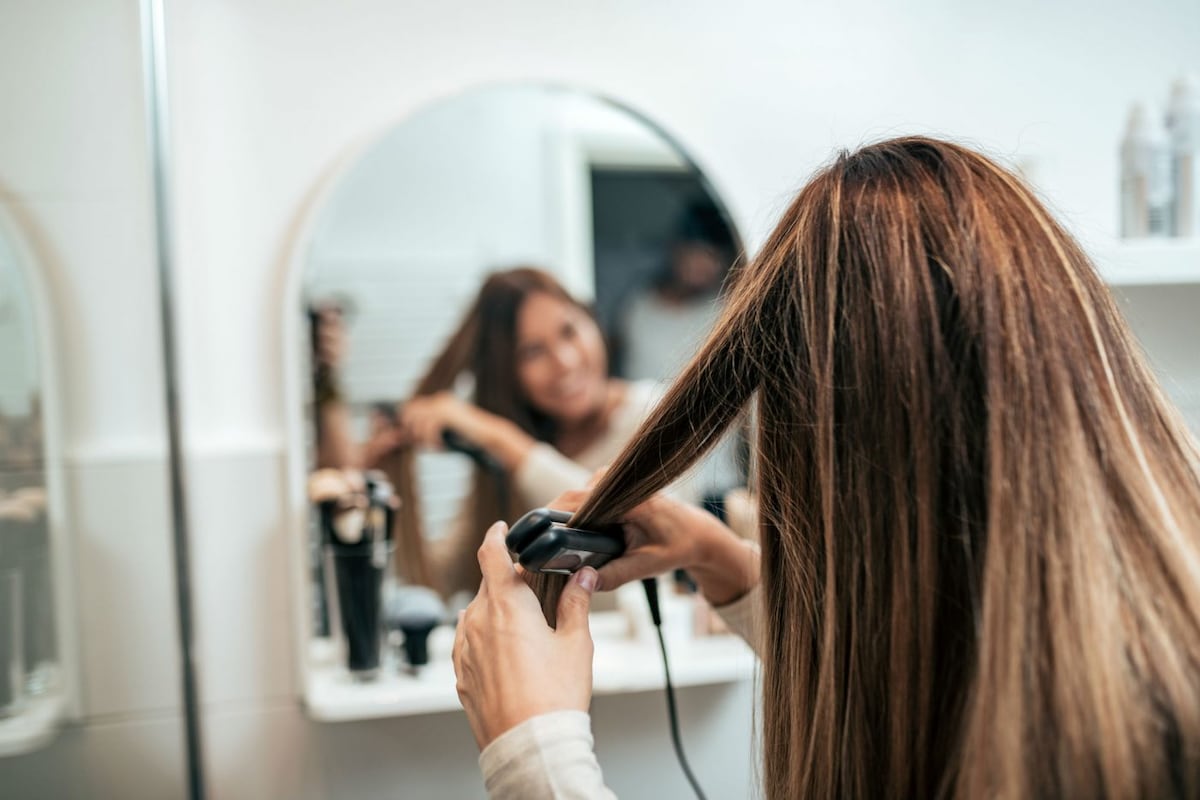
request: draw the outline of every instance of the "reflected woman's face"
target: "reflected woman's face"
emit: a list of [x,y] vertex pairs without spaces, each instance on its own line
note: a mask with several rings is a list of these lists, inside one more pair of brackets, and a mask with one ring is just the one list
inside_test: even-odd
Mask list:
[[570,423],[582,421],[603,409],[607,394],[607,354],[599,328],[587,313],[573,304],[544,293],[534,293],[524,301],[518,312],[516,336],[516,362],[519,382],[530,403],[541,412],[560,422]]

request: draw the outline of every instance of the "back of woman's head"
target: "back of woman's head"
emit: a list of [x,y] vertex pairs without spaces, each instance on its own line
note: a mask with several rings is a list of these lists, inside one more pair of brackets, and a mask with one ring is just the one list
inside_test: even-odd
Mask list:
[[803,188],[754,262],[741,271],[717,329],[575,518],[580,525],[612,521],[699,459],[754,397],[759,431],[756,456],[764,572],[764,772],[768,797],[962,796],[1123,797],[1194,794],[1200,790],[1200,485],[1195,447],[1156,384],[1103,283],[1079,247],[1020,180],[974,151],[938,140],[905,137],[841,156]]

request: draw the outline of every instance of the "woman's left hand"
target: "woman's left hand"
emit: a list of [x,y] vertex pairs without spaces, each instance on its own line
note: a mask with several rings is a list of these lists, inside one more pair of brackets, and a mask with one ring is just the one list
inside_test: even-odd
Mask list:
[[453,654],[458,693],[481,751],[502,733],[535,716],[557,710],[588,710],[591,695],[593,646],[588,621],[591,594],[596,584],[596,572],[588,567],[574,575],[563,592],[559,604],[556,630],[548,627],[536,597],[513,564],[505,542],[507,526],[501,521],[490,528],[478,553],[483,579],[477,596],[459,618]]

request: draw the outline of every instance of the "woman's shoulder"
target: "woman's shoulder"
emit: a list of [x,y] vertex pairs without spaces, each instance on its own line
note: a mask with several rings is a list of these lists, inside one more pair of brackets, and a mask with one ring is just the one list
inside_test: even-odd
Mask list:
[[619,407],[643,418],[666,394],[667,385],[655,380],[647,379],[625,381],[625,395]]
[[665,394],[667,386],[655,380],[625,380],[623,397],[614,411],[610,427],[623,429],[629,433],[633,432],[649,414]]

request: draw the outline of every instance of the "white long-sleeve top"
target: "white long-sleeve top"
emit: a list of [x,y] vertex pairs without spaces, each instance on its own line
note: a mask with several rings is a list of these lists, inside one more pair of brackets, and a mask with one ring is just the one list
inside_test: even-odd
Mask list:
[[[490,800],[615,800],[615,795],[604,783],[602,772],[593,750],[594,742],[590,726],[590,716],[584,711],[556,711],[533,717],[503,733],[485,748],[478,759]],[[760,652],[760,633],[757,629],[761,591],[757,586],[741,598],[716,610],[732,630],[746,640],[756,652]]]

